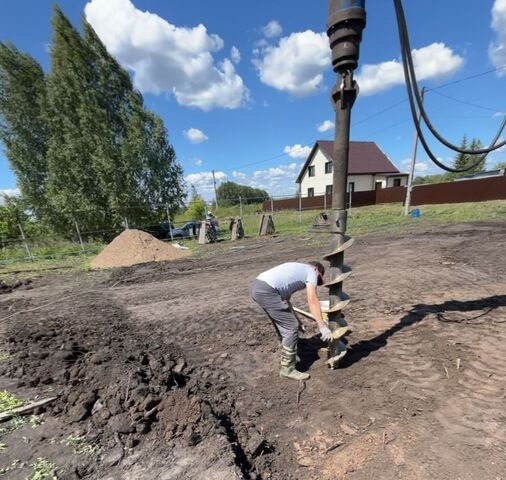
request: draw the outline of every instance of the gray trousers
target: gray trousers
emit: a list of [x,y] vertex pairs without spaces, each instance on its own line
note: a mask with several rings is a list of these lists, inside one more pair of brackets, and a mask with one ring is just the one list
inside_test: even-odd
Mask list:
[[250,289],[251,298],[264,310],[271,320],[284,346],[294,350],[297,348],[298,334],[298,322],[288,305],[287,301],[283,300],[277,291],[265,282],[257,279],[256,278]]

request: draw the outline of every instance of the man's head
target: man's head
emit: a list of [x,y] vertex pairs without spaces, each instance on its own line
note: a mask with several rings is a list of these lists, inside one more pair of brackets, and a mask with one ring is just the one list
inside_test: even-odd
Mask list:
[[308,263],[315,269],[318,275],[318,286],[322,286],[324,282],[323,277],[325,272],[325,268],[324,267],[320,262],[316,261],[312,261]]

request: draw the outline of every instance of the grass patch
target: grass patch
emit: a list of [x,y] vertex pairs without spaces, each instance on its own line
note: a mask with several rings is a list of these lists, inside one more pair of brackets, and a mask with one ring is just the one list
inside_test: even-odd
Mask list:
[[31,475],[27,480],[57,480],[57,477],[55,473],[55,465],[50,462],[44,458],[37,458],[35,462],[29,466],[33,468]]
[[9,412],[18,407],[23,405],[24,403],[23,401],[18,399],[8,392],[6,391],[0,391],[0,413]]
[[100,455],[102,450],[100,446],[96,444],[92,444],[84,442],[83,438],[79,436],[71,435],[61,441],[60,443],[68,447],[72,448],[74,454],[79,455],[84,455],[88,456],[97,457]]
[[[71,256],[94,255],[103,248],[104,244],[99,242],[91,242],[85,244],[85,252],[83,252],[79,244],[72,242],[60,240],[61,241],[51,241],[49,238],[46,243],[42,240],[32,241],[28,238],[28,244],[32,255],[36,261],[51,260],[57,260]],[[15,243],[17,244],[0,249],[0,264],[8,265],[12,263],[19,263],[23,261],[31,262],[27,252],[23,243]]]
[[25,425],[28,421],[29,420],[25,417],[21,417],[23,416],[16,415],[7,422],[3,424],[0,428],[0,436],[6,435],[11,433]]
[[[506,220],[506,200],[468,203],[417,206],[421,213],[419,218],[406,217],[402,215],[402,204],[386,204],[353,208],[348,218],[347,230],[350,235],[359,236],[374,233],[393,233],[410,231],[414,228],[428,228],[454,222],[466,222]],[[43,255],[32,262],[26,262],[26,251],[22,248],[18,248],[15,255],[0,251],[0,272],[3,277],[20,279],[44,275],[51,271],[87,271],[92,257],[105,246],[101,243],[86,243],[87,254],[82,254],[79,245],[70,242],[53,244],[34,248],[34,254]],[[274,211],[274,221],[277,233],[281,235],[308,235],[310,227],[317,219],[322,209],[300,211]],[[253,237],[257,235],[262,208],[261,204],[243,205],[243,225],[246,236]],[[229,219],[240,215],[239,205],[231,207],[220,207],[215,212],[219,221],[221,238],[225,240],[229,238]],[[182,241],[192,253],[211,255],[210,249],[203,250],[195,238]],[[180,225],[189,219],[183,213],[175,217],[175,224]],[[10,258],[7,263],[1,260],[6,257]]]

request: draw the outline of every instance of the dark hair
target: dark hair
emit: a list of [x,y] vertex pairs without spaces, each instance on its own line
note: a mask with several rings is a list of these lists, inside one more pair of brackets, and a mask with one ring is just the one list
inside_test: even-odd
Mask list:
[[320,277],[318,280],[318,285],[322,285],[323,283],[323,277],[325,272],[325,268],[324,267],[320,262],[316,261],[311,261],[307,263],[316,268],[318,271],[320,275]]

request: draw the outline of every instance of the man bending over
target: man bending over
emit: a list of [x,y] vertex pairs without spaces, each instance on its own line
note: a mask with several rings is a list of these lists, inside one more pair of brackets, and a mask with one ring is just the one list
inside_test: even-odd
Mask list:
[[309,308],[319,328],[324,341],[330,340],[332,335],[328,325],[322,318],[321,308],[317,295],[316,288],[323,284],[324,266],[315,260],[306,264],[293,262],[281,264],[262,273],[256,278],[251,287],[250,292],[252,299],[261,306],[271,320],[281,340],[282,346],[280,375],[295,380],[307,380],[311,375],[296,370],[297,348],[299,323],[291,307],[290,299],[294,292],[306,289]]

